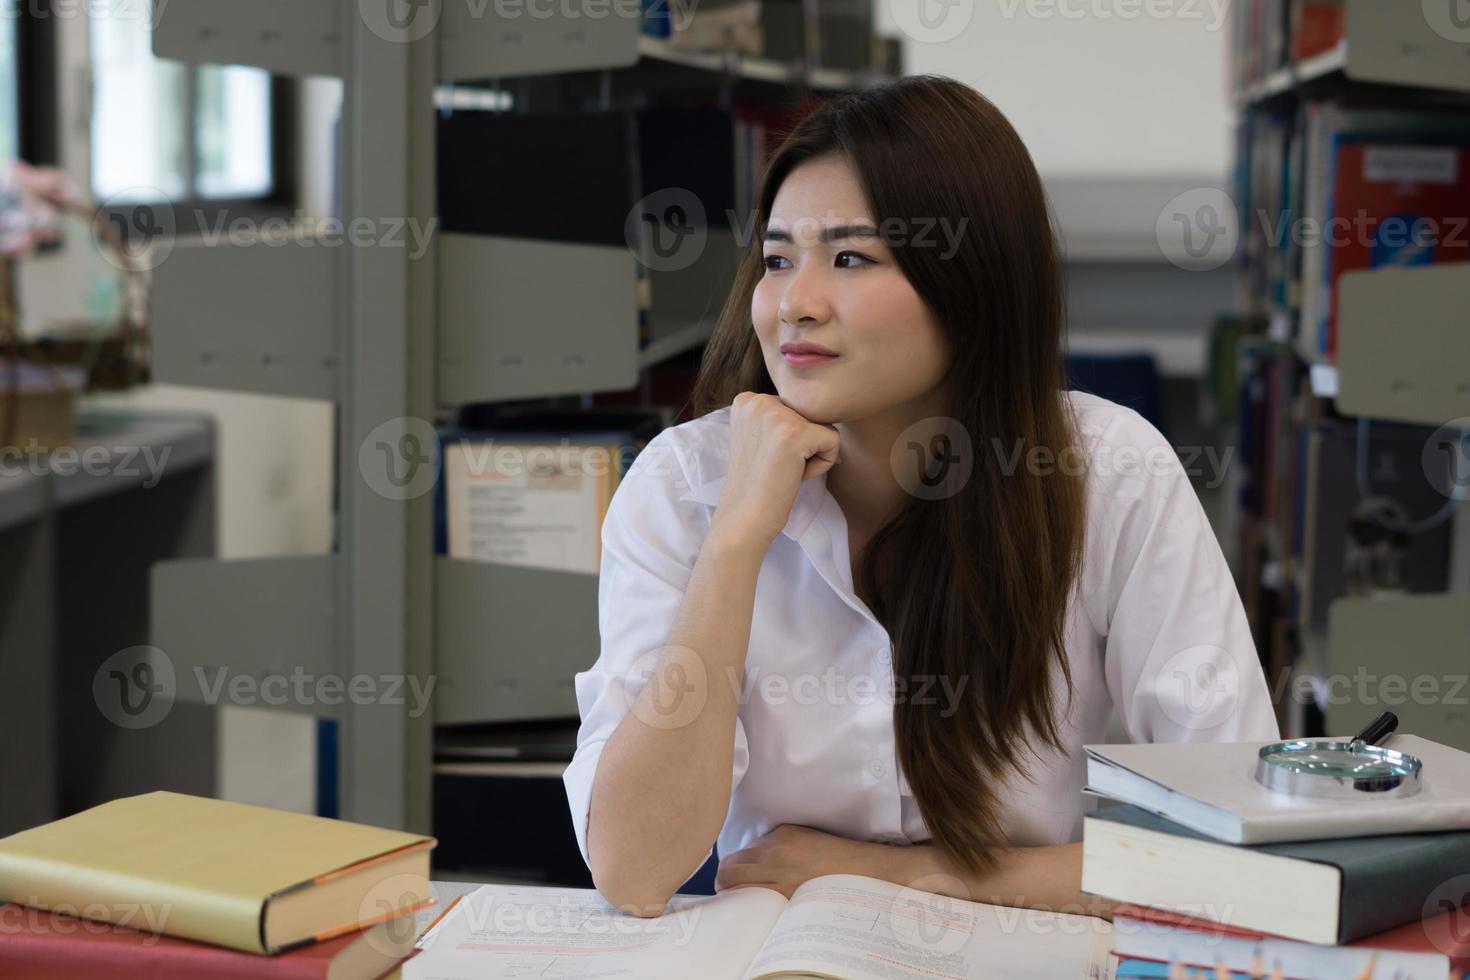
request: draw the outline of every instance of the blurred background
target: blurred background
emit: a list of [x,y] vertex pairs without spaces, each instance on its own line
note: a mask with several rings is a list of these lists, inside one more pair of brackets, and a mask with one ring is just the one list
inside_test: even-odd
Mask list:
[[[162,788],[435,833],[436,876],[591,884],[572,836],[561,779],[578,727],[571,677],[597,658],[598,524],[628,459],[661,428],[688,419],[687,396],[742,243],[739,230],[764,160],[801,115],[831,96],[913,72],[951,75],[991,98],[1021,133],[1047,185],[1067,263],[1070,383],[1138,409],[1177,447],[1235,573],[1285,735],[1350,734],[1387,706],[1408,731],[1470,750],[1470,492],[1470,12],[1462,0],[524,0],[254,0],[5,0],[0,25],[0,557],[0,836],[118,797]],[[515,467],[536,446],[560,448],[557,462]]]

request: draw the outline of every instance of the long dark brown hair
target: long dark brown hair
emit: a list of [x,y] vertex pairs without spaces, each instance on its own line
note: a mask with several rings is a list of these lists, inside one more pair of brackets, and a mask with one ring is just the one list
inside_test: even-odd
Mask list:
[[998,781],[1013,773],[1029,780],[1028,754],[1038,739],[1060,751],[1054,669],[1059,666],[1069,709],[1073,683],[1065,649],[1065,622],[1082,559],[1086,500],[1082,467],[1007,465],[1017,448],[1045,447],[1059,459],[1082,460],[1067,397],[1062,356],[1065,310],[1060,264],[1044,190],[1029,154],[1012,126],[986,97],[950,78],[923,74],[829,100],[802,119],[772,156],[762,175],[749,245],[702,361],[692,403],[697,416],[724,407],[741,391],[776,393],[751,322],[752,293],[764,270],[761,237],[781,181],[803,162],[835,154],[855,167],[878,226],[893,218],[919,229],[921,219],[945,221],[963,229],[955,250],[899,244],[894,259],[940,326],[952,358],[943,382],[951,416],[965,427],[974,449],[973,471],[958,493],[934,501],[913,496],[863,549],[854,578],[894,642],[894,669],[899,678],[947,679],[959,703],[897,697],[894,710],[897,756],[936,845],[961,866],[978,873],[995,867],[994,847],[1005,845]]

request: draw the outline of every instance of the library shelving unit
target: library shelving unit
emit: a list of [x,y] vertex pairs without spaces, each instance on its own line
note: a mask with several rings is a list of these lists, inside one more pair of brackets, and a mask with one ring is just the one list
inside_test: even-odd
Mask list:
[[[154,268],[154,374],[162,382],[331,401],[335,404],[335,547],[331,555],[159,564],[152,578],[153,640],[174,662],[181,700],[204,699],[190,680],[201,666],[250,674],[303,672],[342,679],[436,677],[434,711],[412,718],[409,704],[348,697],[282,708],[332,717],[337,722],[339,815],[347,819],[430,832],[434,722],[576,716],[570,676],[589,665],[597,652],[597,576],[499,565],[435,556],[433,498],[421,482],[434,429],[467,403],[580,398],[638,387],[644,369],[702,346],[712,325],[701,317],[640,347],[637,263],[627,247],[438,233],[426,255],[413,256],[403,243],[321,248],[309,229],[297,229],[262,244],[166,242],[170,254]],[[691,52],[644,33],[635,16],[581,16],[568,4],[541,4],[533,16],[501,17],[499,5],[456,0],[174,0],[156,16],[153,46],[157,56],[192,62],[249,65],[284,74],[337,76],[345,82],[337,137],[338,218],[386,233],[410,220],[426,227],[436,216],[436,120],[440,111],[531,103],[571,111],[656,104],[664,96],[698,87],[726,106],[735,95],[779,102],[870,85],[886,77],[874,68],[823,65],[809,29],[803,58],[781,61],[742,54]],[[804,0],[807,24],[818,23],[812,0]]]
[[[1470,262],[1375,267],[1343,273],[1337,283],[1335,353],[1325,353],[1303,316],[1304,280],[1280,252],[1283,241],[1245,249],[1238,289],[1242,310],[1262,329],[1242,342],[1241,357],[1265,366],[1257,380],[1275,394],[1265,429],[1269,459],[1246,479],[1259,481],[1258,512],[1241,517],[1242,588],[1269,679],[1282,694],[1314,689],[1317,714],[1307,711],[1300,696],[1282,699],[1279,719],[1287,736],[1354,733],[1386,706],[1400,713],[1405,730],[1470,748],[1470,723],[1448,697],[1419,703],[1393,683],[1391,696],[1378,684],[1368,704],[1326,684],[1363,675],[1380,678],[1396,672],[1406,687],[1416,676],[1440,679],[1470,662],[1470,510],[1455,492],[1440,498],[1449,514],[1445,588],[1435,593],[1396,589],[1335,597],[1322,623],[1302,599],[1303,576],[1314,560],[1311,515],[1329,497],[1355,492],[1361,484],[1319,484],[1304,463],[1302,428],[1328,420],[1363,427],[1470,425]],[[1262,40],[1237,22],[1235,99],[1241,135],[1237,173],[1243,235],[1261,202],[1244,185],[1260,178],[1260,166],[1252,176],[1253,125],[1262,120],[1285,124],[1293,135],[1282,156],[1266,157],[1269,172],[1299,172],[1308,103],[1318,99],[1390,110],[1442,109],[1470,116],[1470,25],[1453,19],[1454,1],[1341,0],[1341,37],[1328,48],[1292,62],[1285,44],[1280,64],[1268,65],[1243,48]],[[1284,198],[1270,187],[1272,213],[1300,220],[1305,206],[1299,183],[1286,176]],[[1253,0],[1252,5],[1280,27],[1300,0]],[[1452,476],[1462,491],[1470,462],[1470,444]],[[1262,283],[1261,270],[1275,262],[1278,281]],[[1296,556],[1304,532],[1307,550]]]

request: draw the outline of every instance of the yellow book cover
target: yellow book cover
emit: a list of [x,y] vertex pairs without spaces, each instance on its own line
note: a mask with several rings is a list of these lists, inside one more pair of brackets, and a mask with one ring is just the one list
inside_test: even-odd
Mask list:
[[0,899],[256,953],[273,953],[338,935],[433,903],[428,882],[431,837],[328,818],[165,791],[115,800],[0,840]]

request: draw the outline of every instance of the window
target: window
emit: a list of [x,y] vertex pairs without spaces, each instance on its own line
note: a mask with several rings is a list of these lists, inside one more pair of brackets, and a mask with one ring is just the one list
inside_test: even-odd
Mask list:
[[19,157],[20,126],[19,117],[19,96],[20,74],[18,52],[18,34],[17,23],[11,9],[13,0],[6,0],[0,13],[0,166]]
[[153,56],[149,18],[120,13],[92,18],[90,29],[94,86],[92,124],[92,191],[97,200],[113,205],[163,200],[179,202],[265,202],[286,197],[286,188],[278,178],[282,93],[285,83],[273,80],[265,70],[238,66],[192,65]]

